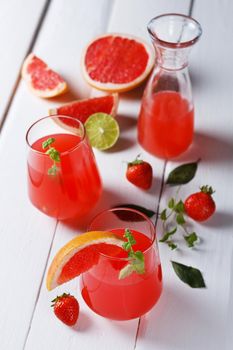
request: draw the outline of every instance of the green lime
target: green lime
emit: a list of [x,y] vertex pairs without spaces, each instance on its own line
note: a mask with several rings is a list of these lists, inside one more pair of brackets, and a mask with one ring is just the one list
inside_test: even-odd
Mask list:
[[104,113],[95,113],[88,118],[85,123],[85,127],[89,141],[90,141],[91,146],[96,148],[100,150],[105,150],[111,148],[115,144],[119,137],[120,132],[118,123],[111,115]]

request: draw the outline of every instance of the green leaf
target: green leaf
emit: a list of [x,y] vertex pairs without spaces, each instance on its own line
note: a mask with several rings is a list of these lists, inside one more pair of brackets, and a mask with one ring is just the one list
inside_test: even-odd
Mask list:
[[[134,222],[144,221],[144,218],[140,216],[136,213],[122,210],[123,211],[113,212],[120,220],[125,221],[136,221]],[[125,208],[134,209],[145,215],[150,218],[154,215],[155,215],[155,212],[151,210],[141,206],[132,204],[122,204],[120,205],[115,206],[112,208]]]
[[118,277],[119,279],[123,279],[128,276],[133,272],[133,266],[131,264],[127,264],[124,268],[121,269]]
[[48,138],[47,140],[42,143],[42,148],[45,149],[48,147],[50,146],[48,145],[50,145],[56,140],[53,138]]
[[183,201],[181,199],[174,207],[175,212],[178,213],[183,213],[185,212],[184,205]]
[[127,242],[131,249],[131,246],[136,244],[136,242],[130,230],[129,229],[125,229],[124,237],[126,238],[128,242]]
[[53,147],[49,148],[46,152],[46,154],[48,154],[52,160],[56,162],[60,162],[60,153],[54,148]]
[[143,253],[139,251],[135,252],[131,251],[129,254],[130,260],[129,264],[128,264],[122,269],[120,271],[118,278],[121,279],[122,279],[130,275],[134,271],[139,274],[144,274],[145,272],[145,268],[144,255]]
[[190,233],[192,234],[186,235],[185,234],[184,238],[188,246],[188,247],[192,247],[196,244],[195,243],[198,239],[198,237],[195,232]]
[[191,181],[194,177],[195,176],[198,165],[198,163],[200,160],[197,161],[197,162],[182,164],[184,165],[179,166],[170,172],[170,173],[166,182],[166,184],[173,185],[180,185],[185,184]]
[[55,164],[51,166],[52,167],[48,169],[48,175],[54,175],[52,176],[56,175],[59,169]]
[[136,251],[135,253],[134,251],[135,258],[141,262],[144,262],[144,254],[140,251]]
[[169,209],[173,209],[175,205],[175,201],[174,198],[170,198],[169,202],[168,203],[168,207]]
[[129,264],[127,265],[122,269],[121,270],[119,274],[119,279],[126,278],[124,277],[128,276],[134,271],[139,274],[141,274],[145,273],[145,269],[144,254],[140,251],[138,251],[134,252],[132,245],[136,244],[136,242],[131,231],[129,229],[125,229],[124,237],[127,239],[127,242],[124,242],[122,246],[126,251],[130,251],[128,253],[129,260]]
[[131,260],[132,267],[133,265],[133,270],[139,274],[144,274],[145,272],[145,271],[144,254],[140,251],[138,251],[134,253],[134,257],[132,261]]
[[161,212],[160,217],[160,218],[163,222],[164,221],[167,219],[167,214],[166,213],[167,209],[165,209]]
[[176,274],[179,278],[179,279],[193,288],[204,288],[206,287],[205,282],[203,278],[202,274],[199,269],[197,269],[191,266],[187,266],[174,261],[171,261],[173,268]]
[[167,241],[167,243],[169,247],[169,249],[170,247],[172,251],[173,250],[177,248],[177,247],[176,243],[175,245],[173,241]]
[[174,229],[170,231],[165,233],[161,239],[160,238],[159,242],[166,242],[170,236],[171,236],[177,231],[177,227],[174,228]]
[[186,221],[185,220],[183,214],[180,213],[176,216],[176,220],[177,224],[181,225],[185,224]]

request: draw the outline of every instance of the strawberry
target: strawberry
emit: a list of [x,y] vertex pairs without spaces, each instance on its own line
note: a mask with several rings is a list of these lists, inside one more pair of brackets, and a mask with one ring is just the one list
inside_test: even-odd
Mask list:
[[128,163],[128,165],[126,173],[126,177],[128,181],[140,188],[145,189],[145,190],[150,188],[152,184],[152,181],[153,173],[151,165],[149,163],[139,159],[138,155],[137,158],[132,162]]
[[201,187],[201,191],[190,195],[185,201],[184,204],[185,212],[186,212],[188,216],[197,221],[204,221],[211,217],[214,214],[216,207],[215,203],[212,197],[212,195],[214,192],[211,186],[210,187],[206,185]]
[[50,305],[54,308],[54,312],[58,319],[62,321],[64,323],[69,326],[73,326],[76,322],[78,318],[79,312],[79,306],[78,302],[75,297],[69,294],[64,293],[60,296],[58,296],[51,302],[54,304]]

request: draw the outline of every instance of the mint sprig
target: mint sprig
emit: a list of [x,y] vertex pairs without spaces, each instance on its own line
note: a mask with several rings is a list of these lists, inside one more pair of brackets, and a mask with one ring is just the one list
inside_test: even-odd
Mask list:
[[176,198],[170,198],[168,202],[167,208],[164,209],[160,214],[160,218],[162,222],[163,230],[163,236],[160,240],[160,242],[165,243],[173,250],[177,248],[177,246],[171,238],[177,231],[180,227],[185,232],[184,239],[188,247],[194,247],[198,240],[198,235],[194,232],[189,232],[187,228],[187,221],[185,217],[185,211],[184,204],[182,200],[176,201]]
[[129,229],[125,229],[124,238],[128,239],[127,240],[127,241],[123,243],[122,248],[127,251],[128,251],[128,256],[129,262],[125,267],[121,269],[119,275],[119,279],[123,279],[128,276],[133,272],[135,272],[139,274],[144,274],[145,272],[145,262],[144,255],[141,251],[137,251],[135,252],[132,247],[132,246],[136,244],[136,242],[131,231]]
[[47,148],[47,151],[45,153],[49,155],[50,159],[53,161],[53,165],[48,169],[48,175],[56,175],[59,169],[56,164],[56,163],[60,163],[60,153],[53,147],[51,147],[51,144],[55,142],[55,139],[53,138],[48,138],[47,140],[42,143],[42,147],[45,151]]

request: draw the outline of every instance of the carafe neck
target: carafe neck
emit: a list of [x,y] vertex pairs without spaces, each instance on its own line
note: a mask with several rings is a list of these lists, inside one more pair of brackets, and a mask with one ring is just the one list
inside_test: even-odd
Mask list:
[[188,57],[192,46],[197,42],[201,35],[202,31],[200,24],[191,17],[179,14],[171,14],[159,15],[151,20],[148,25],[148,31],[150,35],[157,54],[157,63],[163,68],[169,70],[178,70],[182,69],[188,65]]
[[180,70],[188,66],[188,60],[190,49],[191,48],[181,48],[175,49],[165,48],[161,46],[155,44],[156,56],[157,64],[162,68],[168,70]]

